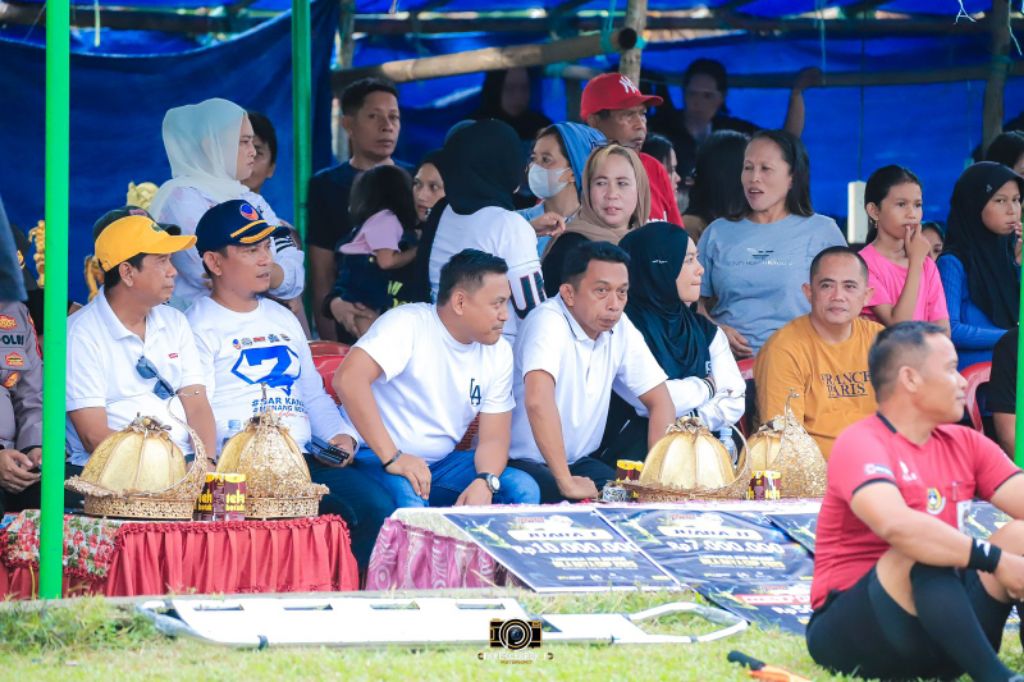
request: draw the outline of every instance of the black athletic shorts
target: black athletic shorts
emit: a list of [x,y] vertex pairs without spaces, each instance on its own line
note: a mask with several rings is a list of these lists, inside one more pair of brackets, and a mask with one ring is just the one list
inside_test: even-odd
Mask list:
[[[893,680],[925,678],[954,679],[964,673],[926,633],[917,617],[906,612],[885,592],[873,568],[850,589],[830,593],[825,603],[813,613],[806,631],[808,650],[815,662],[828,670],[857,677]],[[987,594],[975,570],[957,570],[973,609],[986,635],[997,652],[1000,646],[1004,627],[1012,605],[999,602]]]

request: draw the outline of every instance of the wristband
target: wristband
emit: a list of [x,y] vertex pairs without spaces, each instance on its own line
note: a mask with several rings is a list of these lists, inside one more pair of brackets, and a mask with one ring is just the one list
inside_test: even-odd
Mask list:
[[1000,548],[985,541],[974,539],[972,543],[967,568],[973,569],[990,573],[995,572],[1001,557],[1001,552]]
[[382,468],[386,470],[388,469],[388,467],[395,463],[403,453],[401,450],[398,450],[394,456],[387,462],[382,465]]

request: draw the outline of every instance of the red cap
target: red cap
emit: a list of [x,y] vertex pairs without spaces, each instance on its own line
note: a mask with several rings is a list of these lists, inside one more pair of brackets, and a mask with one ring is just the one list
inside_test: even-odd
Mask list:
[[619,110],[632,108],[640,105],[657,106],[663,104],[663,99],[655,95],[643,95],[635,84],[625,75],[614,73],[606,73],[591,79],[583,90],[581,101],[580,115],[583,121],[587,120],[589,116],[603,110]]

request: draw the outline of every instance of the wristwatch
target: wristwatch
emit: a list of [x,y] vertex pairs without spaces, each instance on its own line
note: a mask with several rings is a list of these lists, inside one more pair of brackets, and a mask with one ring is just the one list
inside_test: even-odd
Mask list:
[[496,476],[490,473],[480,473],[474,478],[484,480],[492,495],[497,493],[500,489],[501,486],[499,477]]

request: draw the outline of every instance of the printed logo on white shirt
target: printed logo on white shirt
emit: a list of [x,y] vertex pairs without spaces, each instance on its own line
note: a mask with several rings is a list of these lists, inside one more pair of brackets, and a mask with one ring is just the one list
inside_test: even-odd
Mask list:
[[293,385],[301,373],[300,362],[297,355],[290,347],[282,345],[261,347],[248,347],[241,350],[237,361],[232,368],[231,373],[249,384],[265,384],[269,387],[282,389],[289,396]]

